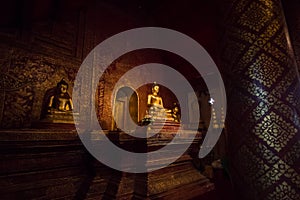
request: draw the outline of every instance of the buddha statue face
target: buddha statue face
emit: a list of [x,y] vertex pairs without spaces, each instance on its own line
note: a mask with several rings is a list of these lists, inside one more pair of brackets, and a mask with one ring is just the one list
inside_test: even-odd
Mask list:
[[58,83],[57,84],[57,94],[61,96],[65,96],[63,95],[67,94],[68,87],[68,83],[63,79]]
[[159,86],[158,85],[154,85],[152,88],[152,93],[154,94],[158,94],[159,90]]
[[176,107],[178,106],[174,107],[173,112],[176,113],[179,111],[178,107]]
[[65,94],[67,92],[68,86],[69,85],[62,84],[60,85],[59,86],[59,93],[61,94]]

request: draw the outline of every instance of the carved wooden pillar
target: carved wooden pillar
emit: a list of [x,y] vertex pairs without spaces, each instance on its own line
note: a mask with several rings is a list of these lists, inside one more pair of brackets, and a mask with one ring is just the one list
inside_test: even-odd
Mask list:
[[227,0],[224,20],[224,33],[222,51],[222,61],[226,76],[228,101],[228,111],[227,126],[229,134],[230,149],[230,172],[236,190],[243,199],[270,199],[274,200],[289,199],[300,199],[299,188],[300,184],[299,171],[300,144],[299,135],[300,125],[299,121],[300,99],[300,87],[295,60],[291,48],[280,0]]

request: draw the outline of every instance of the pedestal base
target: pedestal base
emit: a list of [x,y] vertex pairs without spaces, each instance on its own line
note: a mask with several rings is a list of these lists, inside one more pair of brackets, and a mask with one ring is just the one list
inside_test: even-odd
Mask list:
[[[214,190],[214,185],[204,176],[200,172],[193,164],[193,159],[191,156],[199,145],[198,143],[201,138],[201,134],[199,132],[189,149],[178,159],[171,164],[161,169],[149,173],[135,174],[121,172],[117,172],[111,177],[106,190],[102,197],[105,199],[140,199],[138,200],[147,199],[168,199],[172,200],[177,199],[179,200],[197,198],[210,191]],[[172,135],[171,132],[172,125],[163,128],[159,133],[162,137],[156,137],[148,138],[145,144],[147,148],[147,152],[154,151],[167,145],[173,145],[175,149],[179,150],[186,141],[178,142],[175,144],[169,144],[170,138],[166,135]],[[166,157],[154,156],[149,157],[145,165],[150,168],[161,165],[168,162],[169,159],[173,159],[174,153],[167,150],[162,155],[170,155]],[[137,146],[144,147],[143,145],[137,143],[137,141],[130,141],[131,137],[125,136],[128,134],[121,132],[112,132],[117,137],[110,137],[113,138],[119,138],[119,145],[125,149],[129,149],[127,145],[137,147]],[[122,158],[127,167],[134,167],[135,163],[128,163],[128,158]],[[194,132],[188,130],[184,131],[181,130],[181,134],[194,134]],[[181,125],[176,124],[177,128]]]
[[78,117],[78,113],[66,112],[60,112],[58,113],[54,113],[48,114],[42,119],[32,124],[32,128],[45,129],[76,129],[75,124],[74,118]]
[[[171,164],[161,169],[148,173],[142,173],[138,174],[121,172],[112,169],[95,160],[85,149],[78,138],[76,130],[63,130],[28,129],[24,130],[0,130],[1,149],[1,153],[3,165],[0,165],[2,175],[0,196],[2,200],[17,199],[87,199],[91,200],[108,199],[168,199],[172,200],[177,199],[183,200],[201,197],[205,193],[214,189],[214,185],[195,168],[193,164],[193,159],[190,155],[197,150],[200,137],[196,137],[188,150],[177,160]],[[114,141],[124,146],[134,146],[137,141],[136,139],[125,137],[126,133],[122,132],[112,132],[117,137],[112,137]],[[137,148],[142,148],[147,147],[150,152],[157,147],[162,147],[169,141],[162,138],[150,138],[146,143]],[[170,156],[157,159],[149,158],[145,164],[151,167],[167,162],[173,156],[174,152],[166,151]],[[111,133],[105,131],[104,134],[95,133],[95,137],[96,142],[104,142],[102,138]],[[121,159],[128,165],[134,167],[134,163],[130,162],[126,157]],[[183,143],[175,143],[174,147],[179,148]]]

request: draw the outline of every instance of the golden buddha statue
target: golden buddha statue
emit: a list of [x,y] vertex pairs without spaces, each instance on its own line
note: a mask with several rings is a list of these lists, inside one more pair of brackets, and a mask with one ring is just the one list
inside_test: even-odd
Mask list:
[[57,82],[56,93],[52,96],[50,97],[48,105],[48,113],[54,113],[69,112],[73,110],[73,104],[70,96],[67,91],[68,90],[68,86],[67,82],[63,79],[58,83]]
[[152,94],[149,94],[148,97],[147,104],[150,108],[149,109],[149,114],[154,120],[158,119],[161,120],[165,120],[169,118],[172,118],[171,110],[165,109],[163,105],[163,101],[161,97],[158,94],[159,90],[159,86],[155,81],[152,87]]
[[159,96],[158,95],[159,89],[159,85],[158,85],[154,82],[153,86],[152,87],[152,94],[149,94],[148,97],[147,105],[149,106],[153,106],[163,108],[163,102],[161,97]]
[[67,124],[74,124],[74,119],[73,117],[78,115],[78,113],[74,113],[72,112],[73,108],[73,104],[70,96],[67,91],[68,91],[68,84],[63,78],[59,83],[58,81],[56,88],[51,89],[51,94],[47,99],[45,103],[45,109],[44,107],[45,112],[44,116],[42,116],[41,122],[51,124],[57,124],[55,123],[62,124],[60,123]]

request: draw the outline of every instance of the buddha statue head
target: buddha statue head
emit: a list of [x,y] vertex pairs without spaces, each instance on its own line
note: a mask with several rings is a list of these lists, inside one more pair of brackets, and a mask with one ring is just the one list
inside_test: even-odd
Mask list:
[[159,90],[159,86],[155,81],[152,87],[152,94],[154,95],[158,95]]
[[65,95],[67,92],[68,88],[68,84],[63,78],[61,81],[57,83],[57,91],[59,94],[60,95]]

